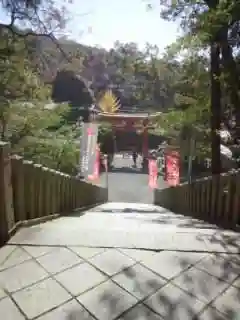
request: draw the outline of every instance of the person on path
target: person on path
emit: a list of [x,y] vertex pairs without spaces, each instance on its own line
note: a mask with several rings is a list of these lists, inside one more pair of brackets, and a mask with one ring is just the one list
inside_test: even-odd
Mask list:
[[132,153],[133,165],[135,168],[137,165],[137,159],[138,155],[136,149],[134,148]]

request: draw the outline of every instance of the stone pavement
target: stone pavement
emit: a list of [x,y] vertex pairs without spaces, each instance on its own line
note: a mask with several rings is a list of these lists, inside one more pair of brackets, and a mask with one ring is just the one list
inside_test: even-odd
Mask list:
[[[109,201],[118,202],[153,203],[153,192],[149,189],[148,184],[148,175],[141,172],[140,165],[141,159],[139,159],[138,164],[138,168],[132,168],[132,158],[130,157],[124,158],[123,157],[115,154],[114,167],[108,174],[108,184],[109,188],[108,197]],[[158,188],[166,187],[166,183],[161,176],[158,179]],[[100,185],[106,186],[106,175],[102,173],[100,181]]]
[[[3,320],[37,319],[42,320],[111,320],[115,319],[128,320],[162,320],[188,320],[192,319],[207,320],[236,320],[240,315],[240,264],[239,245],[239,234],[220,230],[215,226],[210,226],[200,221],[173,214],[157,207],[146,205],[109,203],[92,210],[82,216],[76,213],[73,217],[64,217],[56,220],[20,230],[5,247],[0,249],[0,315],[4,315]],[[151,250],[146,247],[151,244]]]
[[216,226],[207,224],[196,219],[175,214],[163,208],[156,206],[147,204],[121,203],[112,203],[110,202],[90,210],[84,215],[78,213],[45,223],[27,228],[23,228],[14,236],[10,239],[11,244],[59,246],[78,246],[114,248],[137,248],[149,250],[172,250],[229,253],[240,253],[240,238],[238,233],[220,230]]

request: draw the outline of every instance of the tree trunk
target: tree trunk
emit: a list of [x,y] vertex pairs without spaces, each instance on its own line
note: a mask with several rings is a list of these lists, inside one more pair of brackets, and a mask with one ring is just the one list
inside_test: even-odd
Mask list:
[[214,41],[212,41],[210,49],[210,60],[211,66],[210,70],[211,86],[211,139],[212,161],[212,174],[217,174],[221,173],[221,167],[220,144],[220,136],[219,134],[221,118],[221,96],[220,73],[220,49],[218,43]]
[[[234,112],[236,116],[236,133],[237,137],[240,137],[240,99],[239,95],[240,85],[240,80],[238,72],[236,63],[233,56],[233,52],[228,40],[229,25],[223,25],[219,31],[216,39],[219,43],[221,50],[223,64],[225,71],[226,76],[227,74],[227,87],[230,98],[231,104],[234,109]],[[210,9],[216,9],[219,4],[220,0],[204,0]],[[227,8],[229,7],[228,2],[226,2]]]
[[239,138],[240,136],[240,99],[239,95],[240,87],[240,80],[238,72],[236,63],[233,56],[233,52],[231,46],[229,45],[228,38],[228,28],[226,25],[221,31],[219,35],[219,41],[221,49],[222,57],[223,64],[225,73],[227,77],[226,79],[227,85],[227,90],[229,94],[232,107],[236,116],[236,134]]
[[0,135],[0,139],[3,141],[5,141],[7,130],[7,123],[5,119],[4,120],[4,116],[2,116],[0,120],[0,126],[1,130]]

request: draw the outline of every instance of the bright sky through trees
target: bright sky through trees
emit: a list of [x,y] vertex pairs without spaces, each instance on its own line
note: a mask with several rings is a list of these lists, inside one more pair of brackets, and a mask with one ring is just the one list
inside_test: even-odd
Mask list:
[[[144,47],[146,42],[157,45],[161,53],[165,47],[175,41],[178,31],[178,27],[175,23],[163,21],[160,17],[159,11],[158,0],[152,0],[148,1],[144,0],[95,0],[85,1],[75,0],[69,7],[71,18],[68,25],[67,30],[64,30],[62,36],[64,35],[87,45],[98,45],[108,49],[112,47],[115,41],[126,42],[136,42],[140,47]],[[0,9],[0,21],[6,21],[6,16]],[[149,10],[147,3],[152,2],[151,10]]]

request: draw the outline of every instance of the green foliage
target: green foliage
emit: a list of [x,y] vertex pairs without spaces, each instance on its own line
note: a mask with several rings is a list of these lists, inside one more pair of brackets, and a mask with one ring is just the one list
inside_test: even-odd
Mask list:
[[3,31],[0,35],[0,78],[0,102],[1,106],[0,113],[0,120],[1,138],[5,140],[8,129],[8,123],[10,119],[12,111],[12,108],[16,108],[12,104],[27,102],[42,101],[47,101],[49,92],[48,88],[44,87],[37,75],[31,70],[31,66],[29,62],[27,53],[24,42],[20,39],[16,39],[10,36],[9,33]]
[[[68,52],[72,59],[71,63],[67,60],[59,53],[55,44],[45,37],[41,38],[37,37],[34,41],[35,52],[34,59],[39,67],[41,78],[48,82],[53,81],[53,93],[55,101],[69,101],[75,106],[80,106],[85,105],[85,99],[80,84],[75,86],[72,80],[75,74],[76,79],[80,75],[85,78],[87,83],[91,83],[91,86],[96,98],[99,93],[109,89],[108,85],[111,85],[113,93],[119,101],[121,105],[130,108],[136,107],[138,109],[165,109],[172,105],[174,95],[171,84],[172,80],[176,76],[175,63],[167,59],[158,57],[158,49],[148,44],[144,51],[140,51],[136,44],[130,43],[124,44],[120,43],[116,43],[114,48],[109,52],[103,49],[95,48],[90,48],[69,40],[64,39],[59,39],[59,43],[63,48],[64,51]],[[57,85],[60,78],[58,70],[61,70],[61,85]],[[73,70],[71,78],[66,70]],[[52,71],[52,79],[51,77],[48,70]],[[109,80],[104,79],[107,73]]]
[[[176,53],[183,49],[189,53],[190,51],[190,57],[194,56],[202,59],[206,57],[206,48],[210,51],[208,67],[205,67],[205,73],[209,72],[209,80],[205,81],[209,86],[209,93],[204,85],[204,73],[202,69],[202,76],[196,75],[196,60],[191,66],[190,73],[187,72],[190,82],[194,84],[201,85],[201,89],[192,96],[194,89],[191,84],[187,87],[192,89],[190,92],[191,97],[196,99],[191,108],[194,106],[193,112],[198,111],[200,105],[200,122],[198,116],[193,122],[194,125],[201,123],[203,132],[209,132],[209,126],[211,129],[212,173],[219,173],[221,169],[220,160],[220,138],[218,133],[223,116],[227,113],[231,115],[235,113],[236,121],[237,125],[233,133],[238,138],[240,134],[240,112],[239,108],[240,100],[240,95],[239,68],[237,64],[236,55],[239,55],[239,38],[240,24],[239,25],[240,18],[239,1],[228,0],[224,1],[219,0],[215,1],[203,0],[204,1],[188,0],[167,1],[161,0],[160,3],[162,9],[161,15],[164,19],[180,21],[184,34],[175,46],[170,49]],[[206,105],[209,106],[206,110]]]
[[99,138],[100,139],[109,134],[112,133],[112,127],[110,123],[100,123],[98,132]]
[[104,143],[105,145],[107,140],[108,142],[110,138],[111,142],[113,139],[113,134],[112,125],[109,123],[100,123],[98,131],[98,140],[99,144],[103,147]]
[[[63,171],[71,174],[75,174],[79,156],[79,144],[80,130],[76,125],[72,126],[65,121],[70,111],[68,105],[54,105],[50,104],[50,87],[44,83],[41,73],[39,61],[35,59],[34,52],[36,52],[36,44],[35,40],[38,34],[45,35],[45,39],[49,39],[51,43],[55,41],[51,33],[64,28],[64,24],[66,20],[66,14],[65,7],[63,3],[59,6],[53,1],[0,1],[0,8],[6,12],[11,18],[11,23],[7,24],[1,23],[0,40],[0,139],[5,140],[10,142],[12,147],[12,153],[17,153],[21,155],[26,159],[32,160],[54,169]],[[23,28],[27,26],[31,29],[19,29],[19,26]]]
[[[68,110],[68,106],[60,105],[54,107],[56,108],[48,110],[44,105],[35,103],[31,105],[27,104],[23,105],[19,104],[11,106],[10,111],[11,110],[7,139],[11,142],[12,148],[12,152],[22,155],[25,158],[44,165],[51,168],[72,174],[76,174],[76,168],[79,158],[79,138],[81,133],[79,128],[75,126],[71,126],[67,124],[63,124],[64,119]],[[52,128],[59,128],[57,129],[50,129]]]
[[69,112],[69,107],[66,105],[53,105],[49,104],[49,88],[43,84],[39,77],[32,69],[28,59],[28,53],[22,40],[11,37],[1,33],[0,53],[1,85],[0,83],[1,96],[0,125],[1,139],[11,142],[12,153],[17,153],[28,159],[38,162],[46,166],[73,174],[75,174],[79,156],[79,142],[80,130],[75,126],[71,126],[66,123],[66,117]]
[[40,163],[47,167],[64,172],[75,175],[77,172],[77,167],[79,159],[79,142],[73,140],[72,137],[58,135],[57,137],[52,137],[48,139],[45,138],[41,139],[34,137],[26,137],[18,147],[16,151],[24,156],[24,158],[32,160],[37,163]]

